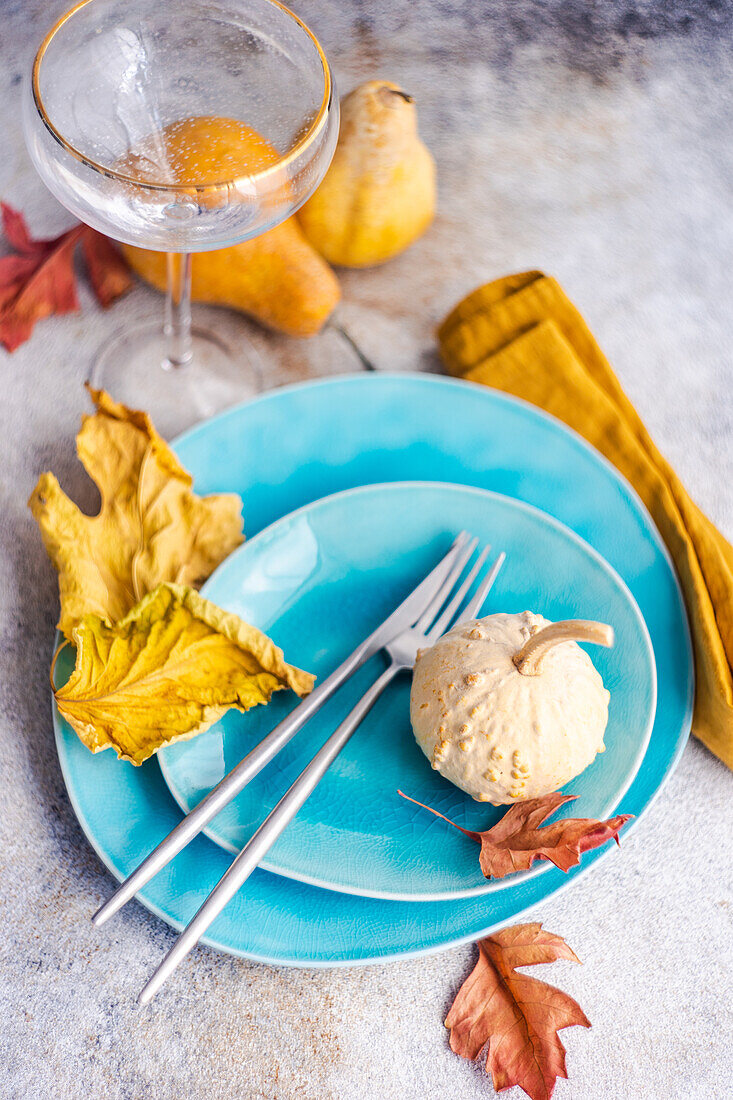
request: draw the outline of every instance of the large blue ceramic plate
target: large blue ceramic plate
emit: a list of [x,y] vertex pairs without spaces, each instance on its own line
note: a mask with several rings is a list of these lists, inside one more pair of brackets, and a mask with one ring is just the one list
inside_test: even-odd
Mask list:
[[[603,458],[555,420],[518,401],[466,382],[418,375],[357,375],[277,390],[195,428],[177,442],[177,453],[193,474],[198,492],[233,490],[243,494],[247,533],[253,535],[275,520],[324,495],[355,486],[395,480],[446,481],[492,489],[532,504],[555,516],[595,547],[625,580],[644,617],[653,643],[658,682],[658,703],[651,739],[639,772],[623,799],[624,811],[641,816],[677,763],[690,729],[693,677],[689,634],[679,586],[661,539],[634,492]],[[222,950],[269,963],[308,966],[350,965],[414,955],[473,940],[516,919],[608,858],[623,858],[623,852],[610,845],[584,854],[582,866],[565,875],[554,868],[516,888],[460,901],[416,903],[373,900],[316,888],[258,870],[212,925],[206,942]],[[57,749],[70,798],[88,839],[115,877],[125,877],[182,817],[154,759],[137,769],[106,752],[93,756],[55,715]],[[205,837],[199,837],[140,893],[140,901],[176,929],[189,920],[227,867],[232,857]],[[56,664],[59,678],[69,674],[68,649]]]
[[[207,598],[266,630],[293,661],[324,678],[380,622],[441,555],[459,530],[466,529],[507,554],[507,562],[485,606],[485,612],[537,610],[551,619],[586,618],[611,622],[617,638],[612,650],[591,647],[593,659],[612,695],[604,754],[563,790],[578,797],[560,815],[604,818],[615,812],[638,770],[651,734],[656,700],[656,679],[651,642],[639,611],[625,584],[598,554],[562,524],[527,504],[483,490],[452,485],[412,482],[354,489],[322,499],[275,523],[228,558],[204,587]],[[399,787],[472,831],[496,824],[505,810],[477,803],[433,771],[412,735],[409,718],[409,680],[406,676],[393,683],[260,866],[307,883],[367,896],[418,901],[466,897],[511,887],[551,867],[540,862],[529,872],[487,882],[480,870],[476,844],[397,795]],[[211,824],[207,834],[233,853],[239,851],[333,729],[385,662],[382,658],[347,686]],[[281,693],[269,707],[243,714],[232,711],[204,735],[169,747],[158,756],[164,777],[178,803],[187,813],[298,701]]]

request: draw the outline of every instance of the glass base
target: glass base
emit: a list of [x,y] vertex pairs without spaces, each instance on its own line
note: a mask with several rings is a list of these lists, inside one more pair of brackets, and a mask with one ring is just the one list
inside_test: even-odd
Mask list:
[[192,330],[193,357],[189,364],[173,366],[167,358],[168,348],[161,318],[120,330],[101,348],[94,362],[90,380],[93,387],[105,389],[114,400],[149,413],[158,431],[166,438],[171,438],[192,425],[256,394],[262,387],[262,374],[258,355],[253,346],[238,341],[235,355],[226,342],[210,329],[195,325]]

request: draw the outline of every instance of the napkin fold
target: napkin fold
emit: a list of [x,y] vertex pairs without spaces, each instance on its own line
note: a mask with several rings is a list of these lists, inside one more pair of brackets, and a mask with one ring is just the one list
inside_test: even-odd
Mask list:
[[537,270],[505,277],[482,286],[459,303],[441,325],[438,334],[442,358],[450,373],[526,399],[566,423],[606,456],[636,489],[652,516],[671,554],[684,592],[694,643],[696,680],[693,733],[723,761],[733,768],[733,548],[691,499],[673,469],[658,450],[586,324],[556,280]]

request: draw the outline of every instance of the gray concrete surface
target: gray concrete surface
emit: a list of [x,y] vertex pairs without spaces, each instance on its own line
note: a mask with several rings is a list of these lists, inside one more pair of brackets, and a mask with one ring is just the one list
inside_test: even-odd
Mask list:
[[[731,385],[733,229],[731,182],[733,155],[733,7],[728,3],[531,3],[526,0],[292,0],[325,40],[343,90],[372,75],[397,80],[417,97],[423,134],[438,158],[440,214],[426,238],[386,268],[344,275],[343,320],[380,369],[436,369],[433,326],[458,297],[486,278],[537,265],[557,276],[582,310],[657,439],[697,499],[730,538],[733,534],[733,389]],[[173,939],[169,929],[134,905],[101,936],[87,918],[111,884],[70,809],[52,747],[47,672],[56,605],[56,581],[24,503],[40,470],[52,467],[76,498],[93,509],[94,493],[74,459],[73,438],[84,403],[81,387],[93,351],[110,329],[156,304],[142,287],[104,316],[84,291],[81,315],[46,321],[13,357],[0,353],[0,661],[0,1097],[4,1100],[219,1100],[459,1100],[493,1095],[480,1066],[462,1062],[449,1051],[441,1020],[474,955],[470,947],[388,966],[330,972],[279,970],[198,951],[184,981],[146,1012],[137,1009],[132,996]],[[731,1095],[732,915],[730,840],[733,823],[732,775],[694,741],[665,791],[616,857],[538,914],[548,928],[565,936],[586,965],[555,964],[550,979],[579,999],[594,1027],[564,1032],[570,1078],[556,1087],[559,1100],[721,1100]],[[0,195],[24,208],[36,230],[52,230],[66,221],[30,168],[20,132],[18,81],[30,48],[50,21],[52,6],[37,0],[1,4],[0,83],[4,103]],[[267,362],[269,385],[360,367],[334,331],[308,343],[267,336],[231,313],[218,321],[231,338],[251,337]]]

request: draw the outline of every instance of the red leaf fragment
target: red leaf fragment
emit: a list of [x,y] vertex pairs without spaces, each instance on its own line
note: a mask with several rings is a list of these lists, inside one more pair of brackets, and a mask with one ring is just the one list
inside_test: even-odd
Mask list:
[[82,248],[91,285],[100,304],[106,309],[118,297],[130,288],[132,281],[129,269],[120,252],[110,239],[90,227],[86,227],[82,240]]
[[33,265],[25,279],[17,277],[12,286],[0,287],[0,296],[6,288],[11,292],[0,313],[0,342],[11,352],[29,338],[35,323],[53,313],[62,314],[78,310],[75,273],[73,267],[73,253],[83,227],[79,227],[62,236],[55,248],[39,255],[21,258],[30,259]]
[[475,1059],[488,1041],[486,1068],[497,1092],[518,1084],[532,1100],[550,1100],[558,1077],[567,1078],[565,1050],[557,1032],[571,1026],[591,1027],[590,1023],[577,1002],[566,994],[540,980],[516,972],[516,968],[567,959],[579,962],[575,954],[561,937],[543,930],[539,922],[505,928],[478,942],[479,957],[473,971],[462,985],[445,1020],[445,1026],[450,1029],[450,1046],[455,1053],[466,1059]]
[[34,255],[47,252],[57,243],[58,239],[32,240],[23,214],[2,201],[0,208],[2,215],[2,225],[4,235],[10,245],[18,252],[23,254]]
[[93,290],[101,304],[106,307],[131,285],[131,279],[121,256],[109,240],[89,227],[79,224],[57,237],[50,239],[32,239],[22,213],[1,202],[0,212],[4,234],[17,253],[0,257],[0,341],[10,353],[28,339],[36,322],[50,315],[77,311],[79,307],[73,260],[76,246],[81,240]]
[[15,297],[37,266],[37,261],[35,257],[14,254],[0,257],[0,310],[13,298]]
[[540,828],[543,822],[562,805],[575,800],[576,796],[553,793],[542,797],[513,804],[499,821],[488,830],[480,832],[466,830],[435,810],[398,791],[401,796],[431,812],[480,844],[480,866],[485,878],[501,878],[512,873],[529,869],[535,860],[547,860],[565,872],[579,863],[583,852],[598,847],[613,838],[618,844],[618,832],[633,815],[619,815],[605,821],[590,819],[564,819]]

